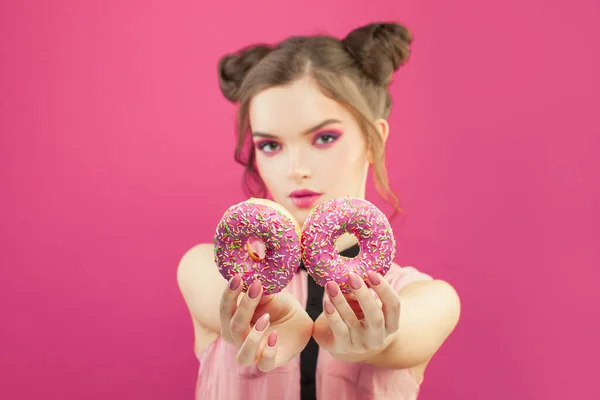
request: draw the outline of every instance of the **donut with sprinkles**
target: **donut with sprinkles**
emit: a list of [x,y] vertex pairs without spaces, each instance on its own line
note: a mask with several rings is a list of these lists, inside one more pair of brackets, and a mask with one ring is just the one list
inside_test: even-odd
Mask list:
[[[328,281],[333,281],[337,283],[344,294],[350,293],[348,278],[348,272],[352,271],[367,281],[367,270],[372,270],[384,276],[391,266],[396,253],[396,242],[389,222],[385,214],[369,201],[354,197],[347,196],[323,202],[312,209],[305,221],[301,235],[301,256],[308,273],[320,286],[325,286]],[[360,251],[357,257],[351,258],[345,257],[336,252],[335,241],[344,233],[353,234],[358,240]]]
[[[214,238],[214,260],[222,276],[227,280],[239,273],[243,273],[242,281],[244,293],[255,279],[261,280],[264,294],[274,294],[280,292],[290,282],[300,265],[300,245],[299,240],[301,227],[290,213],[282,206],[272,201],[265,199],[251,198],[243,202],[231,206],[223,215],[217,226]],[[257,246],[252,245],[257,242],[263,244],[263,254],[256,250]]]

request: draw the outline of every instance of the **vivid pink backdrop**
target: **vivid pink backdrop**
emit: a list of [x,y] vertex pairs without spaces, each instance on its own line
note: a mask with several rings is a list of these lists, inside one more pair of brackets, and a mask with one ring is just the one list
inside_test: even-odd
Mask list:
[[[392,90],[395,103],[389,147],[391,180],[409,216],[394,225],[399,244],[399,263],[412,265],[454,284],[463,299],[461,323],[428,368],[420,399],[465,400],[597,399],[598,317],[599,208],[600,6],[597,1],[537,1],[417,0],[277,2],[123,1],[84,2],[63,0],[28,2],[12,0],[0,4],[0,334],[0,399],[192,399],[196,370],[191,323],[176,284],[176,269],[180,256],[195,243],[208,241],[223,210],[243,198],[239,182],[241,170],[233,161],[233,108],[219,94],[215,64],[222,54],[256,41],[277,41],[291,34],[331,33],[342,36],[359,24],[388,19],[404,22],[415,32],[414,54],[410,64],[398,74]],[[387,210],[376,196],[370,198]]]

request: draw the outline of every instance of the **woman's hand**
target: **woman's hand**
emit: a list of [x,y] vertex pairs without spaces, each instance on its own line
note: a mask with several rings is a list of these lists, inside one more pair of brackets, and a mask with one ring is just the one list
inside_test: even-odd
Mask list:
[[286,292],[281,292],[274,295],[263,295],[261,281],[256,281],[248,287],[248,291],[239,298],[242,291],[241,274],[232,278],[221,299],[220,308],[221,335],[225,341],[235,346],[238,350],[236,360],[241,365],[248,366],[256,364],[261,371],[265,372],[276,368],[286,363],[303,350],[311,337],[313,322],[294,296]]
[[324,299],[324,311],[315,322],[315,326],[313,335],[317,343],[339,360],[353,362],[363,361],[378,354],[385,349],[390,342],[391,336],[395,334],[399,328],[400,312],[400,297],[389,284],[378,274],[372,271],[367,272],[369,284],[378,298],[371,293],[369,289],[358,275],[351,273],[349,279],[351,293],[347,295],[342,294],[337,284],[331,280],[325,286],[327,294]]

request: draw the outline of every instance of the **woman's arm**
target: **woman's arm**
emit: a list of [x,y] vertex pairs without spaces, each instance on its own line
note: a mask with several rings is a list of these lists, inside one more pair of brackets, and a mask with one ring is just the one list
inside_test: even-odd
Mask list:
[[362,362],[384,367],[401,369],[419,367],[428,362],[456,326],[460,313],[460,301],[453,287],[444,281],[438,280],[417,281],[408,284],[397,292],[383,279],[373,276],[381,283],[371,286],[378,296],[381,302],[375,300],[364,283],[357,284],[360,288],[352,289],[351,295],[341,295],[337,289],[337,285],[328,284],[333,295],[327,294],[325,301],[325,312],[316,320],[314,332],[315,340],[338,360],[348,362]]
[[457,325],[460,315],[460,300],[454,288],[446,282],[441,280],[430,280],[410,283],[399,291],[400,308],[399,329],[387,339],[387,344],[382,351],[372,354],[367,354],[362,362],[384,367],[395,368],[411,368],[422,364],[431,359]]
[[179,287],[192,317],[196,332],[218,334],[220,333],[219,303],[227,284],[219,272],[214,262],[213,244],[199,244],[187,251],[180,261],[177,272],[177,279]]
[[[250,297],[251,291],[244,293],[239,284],[230,289],[215,265],[212,245],[198,245],[187,252],[181,260],[177,275],[180,288],[191,314],[194,326],[196,351],[200,351],[209,343],[219,336],[239,350],[237,362],[244,366],[257,362],[259,369],[270,370],[286,363],[304,349],[312,334],[313,322],[304,309],[291,293],[283,292],[271,295],[263,295],[260,289],[255,297]],[[267,313],[265,330],[258,330],[256,322]],[[275,348],[265,348],[268,338],[275,338]]]

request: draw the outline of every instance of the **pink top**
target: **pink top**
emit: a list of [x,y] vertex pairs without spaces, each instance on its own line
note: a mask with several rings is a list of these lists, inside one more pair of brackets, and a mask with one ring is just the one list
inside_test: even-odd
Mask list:
[[[300,400],[300,354],[281,367],[266,373],[261,372],[256,366],[245,367],[237,364],[235,347],[218,338],[197,354],[199,362],[199,372],[196,387],[196,400],[268,400],[272,399],[283,400]],[[319,350],[316,371],[316,398],[324,400],[379,400],[386,399],[409,400],[417,399],[420,386],[410,369],[397,370],[381,368],[361,363],[347,363],[335,360],[326,350]],[[400,267],[393,265],[384,278],[397,290],[414,281],[432,279],[429,275],[423,273],[412,267]],[[306,308],[307,296],[307,271],[300,269],[285,290],[292,292]]]

